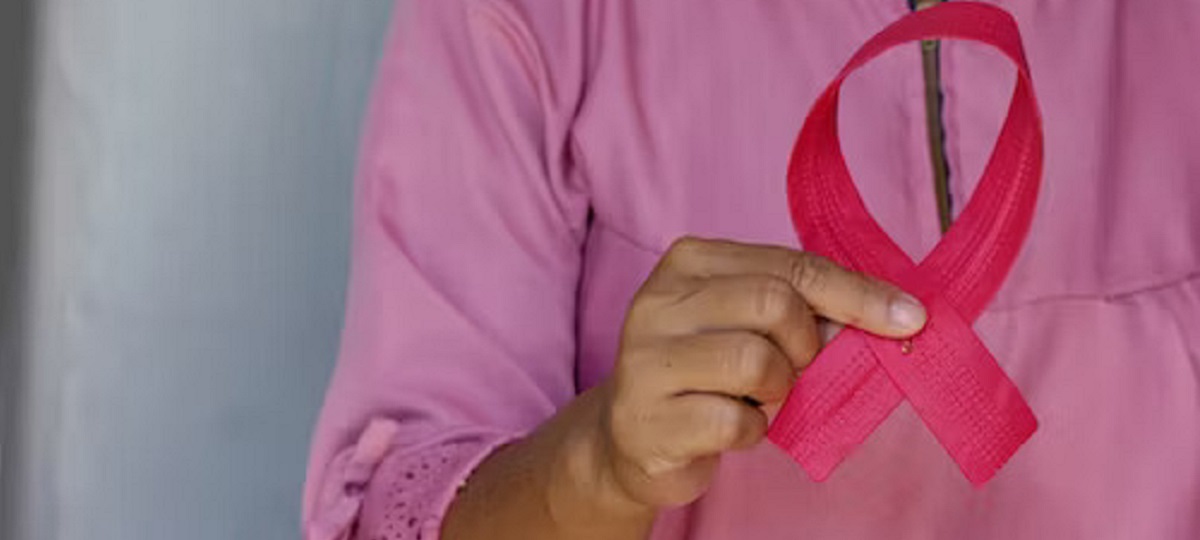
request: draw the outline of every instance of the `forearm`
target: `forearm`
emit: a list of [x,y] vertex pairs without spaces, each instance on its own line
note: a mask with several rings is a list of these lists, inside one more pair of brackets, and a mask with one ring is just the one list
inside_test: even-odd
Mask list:
[[640,540],[648,536],[654,517],[653,509],[634,502],[623,494],[604,466],[607,451],[601,435],[602,393],[606,390],[602,387],[583,394],[527,438],[498,450],[480,465],[457,496],[442,526],[442,537],[446,540],[501,539],[556,540]]

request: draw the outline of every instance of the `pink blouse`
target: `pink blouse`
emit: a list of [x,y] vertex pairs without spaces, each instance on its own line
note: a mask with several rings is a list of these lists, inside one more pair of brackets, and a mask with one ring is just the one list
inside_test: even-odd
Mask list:
[[[797,246],[785,203],[784,175],[791,145],[812,100],[864,40],[908,11],[907,0],[409,0],[400,3],[369,113],[356,191],[353,262],[342,350],[315,436],[303,506],[307,539],[437,539],[440,521],[458,486],[494,447],[526,434],[612,368],[623,309],[670,241],[685,234]],[[1200,68],[1200,2],[997,0],[1020,24],[1044,118],[1047,166],[1030,236],[1007,282],[974,327],[1037,414],[1041,428],[988,485],[973,489],[912,410],[904,404],[822,484],[814,481],[772,444],[725,457],[710,492],[692,505],[662,514],[654,539],[991,538],[1200,539]],[[842,92],[840,136],[856,183],[877,220],[908,253],[919,259],[940,237],[929,164],[919,51],[917,45],[890,52],[850,78]],[[991,150],[1013,88],[1014,69],[998,52],[976,43],[944,42],[942,52],[943,109],[953,202],[960,208],[969,197]]]

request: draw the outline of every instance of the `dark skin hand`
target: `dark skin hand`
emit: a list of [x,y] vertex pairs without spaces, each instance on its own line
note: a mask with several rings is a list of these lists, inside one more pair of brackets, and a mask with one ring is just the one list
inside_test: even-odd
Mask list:
[[658,510],[690,503],[705,492],[722,453],[757,446],[801,370],[811,362],[824,343],[822,321],[852,326],[883,336],[906,337],[918,332],[927,316],[917,302],[893,286],[850,271],[820,257],[786,248],[687,238],[674,243],[635,296],[626,315],[619,354],[612,374],[601,384],[576,398],[529,437],[496,451],[476,470],[455,500],[443,524],[444,540],[502,539],[541,540],[641,539],[647,536]]

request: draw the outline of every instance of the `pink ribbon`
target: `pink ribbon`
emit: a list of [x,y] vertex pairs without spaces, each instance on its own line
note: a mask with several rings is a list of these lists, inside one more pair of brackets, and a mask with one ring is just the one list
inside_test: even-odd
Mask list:
[[[788,193],[792,220],[805,248],[857,270],[892,282],[918,297],[930,312],[926,329],[908,341],[887,339],[849,328],[839,334],[802,375],[770,429],[768,438],[795,458],[814,480],[821,481],[906,398],[972,484],[981,485],[989,480],[1037,429],[1036,419],[1020,393],[970,327],[1002,284],[1029,230],[1041,178],[1043,161],[1041,121],[1016,21],[1003,10],[983,3],[956,1],[912,13],[878,33],[857,52],[814,104],[795,143],[788,174]],[[977,41],[997,48],[1018,66],[1018,76],[1007,119],[974,195],[943,239],[920,264],[915,264],[874,221],[854,186],[837,139],[837,108],[840,85],[850,73],[892,47],[915,40],[941,38]]]

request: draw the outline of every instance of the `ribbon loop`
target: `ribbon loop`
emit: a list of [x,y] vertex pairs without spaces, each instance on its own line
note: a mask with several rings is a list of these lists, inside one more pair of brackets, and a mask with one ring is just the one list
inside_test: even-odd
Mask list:
[[[1014,19],[1000,8],[973,2],[950,2],[906,16],[872,38],[858,51],[813,105],[794,147],[788,175],[789,202],[793,223],[805,247],[855,269],[892,282],[920,298],[930,312],[927,327],[912,339],[901,343],[848,328],[829,344],[799,380],[767,436],[796,459],[816,480],[824,480],[852,449],[863,441],[906,398],[971,482],[979,486],[990,479],[1036,429],[1037,422],[1026,402],[970,327],[999,288],[1017,256],[1032,220],[1042,170],[1042,130],[1031,79]],[[917,266],[883,231],[868,212],[848,172],[837,136],[837,108],[840,85],[850,73],[889,49],[905,42],[933,38],[967,39],[996,47],[1017,64],[1018,76],[1008,117],[976,191],[958,219],[926,259]]]

